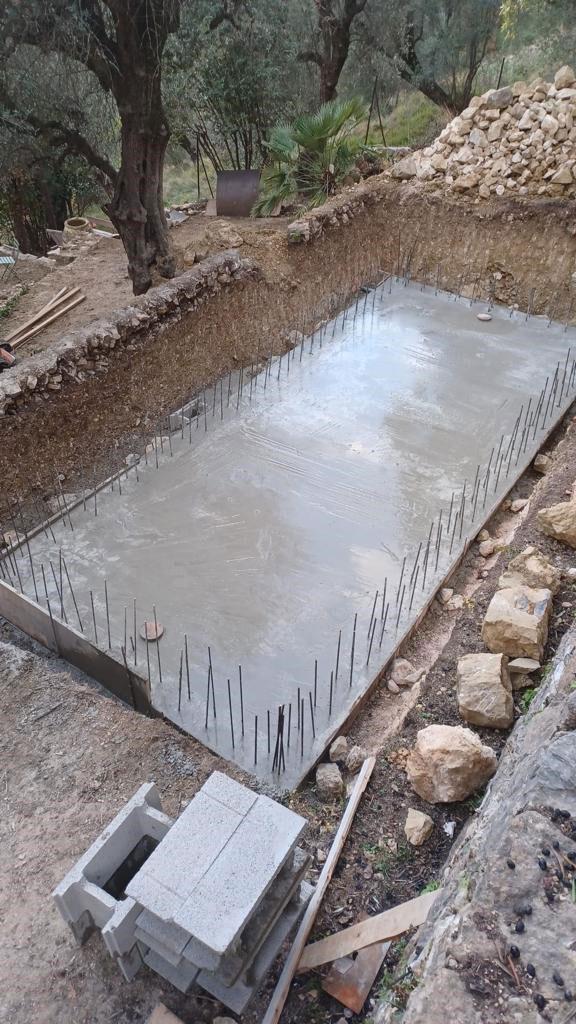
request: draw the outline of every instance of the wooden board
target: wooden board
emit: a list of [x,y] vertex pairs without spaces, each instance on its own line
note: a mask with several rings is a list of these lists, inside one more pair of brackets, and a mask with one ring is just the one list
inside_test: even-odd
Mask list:
[[359,773],[331,848],[317,883],[316,888],[306,910],[263,1020],[261,1024],[278,1024],[289,990],[306,942],[311,931],[322,900],[340,856],[362,795],[367,786],[375,764],[375,757],[370,757],[365,760]]
[[328,963],[378,942],[393,938],[413,927],[421,925],[426,919],[430,908],[442,889],[425,893],[413,899],[310,945],[305,949],[298,966],[299,972]]

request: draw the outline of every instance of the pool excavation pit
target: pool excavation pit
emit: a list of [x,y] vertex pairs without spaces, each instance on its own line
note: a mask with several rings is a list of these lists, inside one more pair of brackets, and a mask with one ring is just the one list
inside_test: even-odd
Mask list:
[[170,418],[171,429],[158,436],[141,460],[88,494],[61,497],[60,515],[25,535],[14,503],[9,514],[19,542],[0,560],[0,613],[140,708],[156,710],[224,757],[283,788],[296,786],[368,691],[474,537],[572,403],[576,386],[575,331],[548,319],[481,303],[404,280],[391,279],[360,292],[349,308],[296,345],[288,354],[221,380]]

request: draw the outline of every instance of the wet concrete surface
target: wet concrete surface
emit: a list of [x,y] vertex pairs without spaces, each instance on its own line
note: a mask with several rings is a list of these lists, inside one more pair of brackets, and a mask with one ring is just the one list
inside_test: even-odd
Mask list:
[[[59,551],[63,552],[85,631],[94,638],[90,590],[93,594],[98,644],[109,647],[104,581],[107,587],[111,646],[118,658],[125,643],[128,661],[151,679],[153,704],[186,731],[260,776],[270,776],[278,706],[284,704],[291,717],[290,748],[285,732],[283,785],[294,785],[322,750],[327,736],[384,664],[464,545],[540,444],[544,433],[569,405],[574,393],[570,348],[576,333],[542,319],[495,308],[488,323],[476,318],[487,307],[415,285],[390,284],[361,297],[346,314],[252,380],[245,372],[241,397],[237,380],[226,379],[207,392],[200,414],[164,444],[157,463],[154,454],[113,488],[87,501],[54,527],[56,540],[42,532],[29,542],[38,587],[43,590],[40,564],[44,564],[52,611],[60,616]],[[155,618],[166,628],[159,645],[145,644],[139,635],[143,622]],[[34,597],[28,550],[22,548],[18,565],[27,595]],[[69,623],[78,624],[65,574],[62,588]],[[548,386],[536,431],[529,427],[547,376]],[[557,362],[559,386],[543,420]],[[304,702],[304,731],[298,731],[298,693]],[[214,685],[208,696],[210,646]],[[268,755],[267,714],[271,719],[271,751]],[[133,601],[138,635],[134,653]],[[515,447],[507,448],[517,420]],[[257,765],[253,762],[257,714]],[[375,628],[371,616],[377,590]],[[353,666],[351,652],[356,614]]]

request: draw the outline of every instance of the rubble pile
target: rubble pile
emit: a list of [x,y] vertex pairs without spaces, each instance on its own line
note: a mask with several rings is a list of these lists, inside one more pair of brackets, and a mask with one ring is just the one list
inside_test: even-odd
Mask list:
[[447,125],[431,145],[399,161],[391,171],[396,178],[413,178],[445,184],[457,191],[476,193],[481,199],[508,194],[576,197],[576,76],[569,66],[558,69],[553,84],[538,78],[529,84],[523,81],[474,97],[467,108]]

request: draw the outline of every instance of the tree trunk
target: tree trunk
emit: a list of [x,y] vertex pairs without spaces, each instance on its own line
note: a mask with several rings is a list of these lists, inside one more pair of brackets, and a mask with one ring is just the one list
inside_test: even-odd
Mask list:
[[121,119],[121,163],[113,198],[105,209],[120,236],[128,257],[128,268],[135,294],[145,294],[152,282],[151,268],[155,265],[161,276],[169,278],[175,275],[175,261],[170,242],[163,203],[163,168],[166,149],[170,133],[161,102],[159,75],[153,74],[147,83],[128,98],[124,95],[118,102]]

